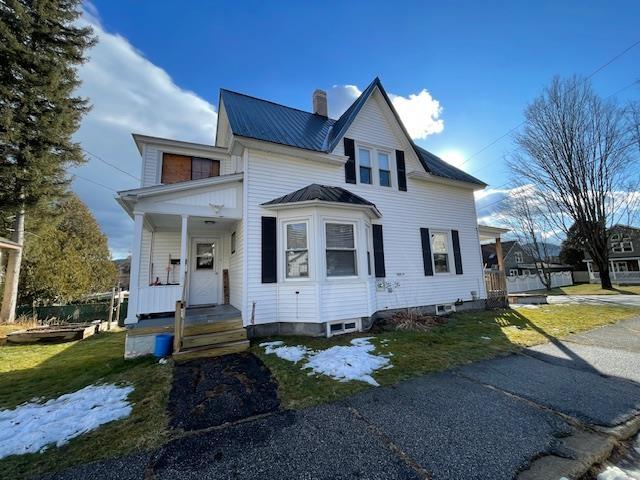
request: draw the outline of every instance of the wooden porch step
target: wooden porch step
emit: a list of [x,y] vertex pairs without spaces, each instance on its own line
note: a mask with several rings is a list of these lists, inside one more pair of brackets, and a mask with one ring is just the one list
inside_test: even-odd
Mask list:
[[242,319],[239,317],[216,321],[208,323],[202,323],[188,324],[189,320],[187,317],[187,323],[184,327],[183,332],[183,337],[197,335],[208,334],[231,331],[232,330],[243,329]]
[[245,328],[238,328],[236,329],[212,333],[207,333],[196,335],[184,336],[182,342],[183,348],[188,348],[204,346],[208,345],[213,346],[226,343],[239,341],[247,339],[247,334]]
[[210,345],[186,349],[173,354],[173,357],[176,362],[184,362],[200,358],[215,357],[244,351],[248,349],[250,345],[249,340],[243,340],[239,341],[218,344],[214,346]]

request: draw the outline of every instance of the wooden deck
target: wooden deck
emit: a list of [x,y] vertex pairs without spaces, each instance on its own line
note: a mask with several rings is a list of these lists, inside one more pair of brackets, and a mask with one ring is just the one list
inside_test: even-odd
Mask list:
[[220,306],[179,309],[180,314],[144,319],[129,327],[127,335],[132,337],[165,333],[174,333],[174,351],[173,356],[176,361],[185,361],[197,358],[218,356],[243,351],[249,347],[246,331],[243,326],[240,311],[229,305],[218,305]]

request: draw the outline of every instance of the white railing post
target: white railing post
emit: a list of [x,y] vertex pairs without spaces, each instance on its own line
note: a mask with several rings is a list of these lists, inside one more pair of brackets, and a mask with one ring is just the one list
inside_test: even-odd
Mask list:
[[141,248],[144,223],[144,213],[134,212],[134,232],[130,270],[130,289],[128,304],[128,313],[124,324],[130,324],[137,323],[139,287],[139,274],[141,258]]
[[181,228],[180,260],[179,281],[179,285],[183,288],[185,284],[186,270],[187,242],[187,235],[188,215],[182,215]]

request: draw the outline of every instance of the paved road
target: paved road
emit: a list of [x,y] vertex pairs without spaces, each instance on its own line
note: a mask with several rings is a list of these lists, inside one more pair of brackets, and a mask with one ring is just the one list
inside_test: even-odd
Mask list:
[[548,304],[560,304],[573,303],[597,305],[616,305],[640,307],[640,295],[552,295],[547,297]]
[[629,419],[640,411],[640,320],[630,320],[525,351],[521,354],[480,362],[447,372],[424,376],[390,387],[372,389],[341,402],[297,412],[282,412],[214,431],[193,434],[171,442],[152,454],[115,460],[78,468],[50,478],[69,479],[342,479],[352,478],[373,479],[511,479],[535,457],[560,451],[559,441],[573,430],[554,410],[589,424],[612,426]]

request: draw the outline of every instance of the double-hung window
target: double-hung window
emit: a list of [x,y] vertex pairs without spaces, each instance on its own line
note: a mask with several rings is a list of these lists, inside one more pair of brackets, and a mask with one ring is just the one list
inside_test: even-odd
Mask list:
[[354,224],[338,223],[326,223],[325,229],[326,235],[326,269],[328,277],[334,277],[357,276],[357,257],[355,245]]
[[391,187],[391,174],[389,157],[388,153],[379,151],[378,154],[379,183],[382,186]]
[[434,264],[434,269],[435,273],[448,273],[450,270],[449,263],[450,265],[449,245],[448,234],[445,232],[432,232],[431,234],[432,252]]
[[367,184],[372,184],[372,172],[371,155],[371,151],[367,149],[363,148],[359,148],[358,151],[359,161],[360,183]]
[[290,223],[286,224],[286,249],[285,253],[286,269],[286,278],[308,278],[309,274],[308,239],[307,234],[307,222],[301,222],[299,223]]

